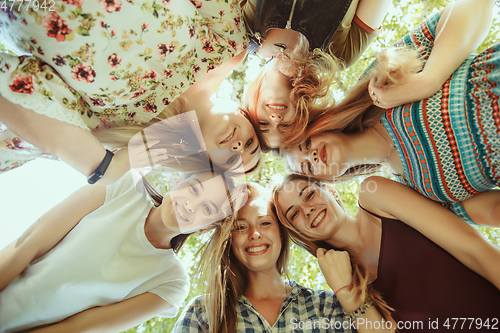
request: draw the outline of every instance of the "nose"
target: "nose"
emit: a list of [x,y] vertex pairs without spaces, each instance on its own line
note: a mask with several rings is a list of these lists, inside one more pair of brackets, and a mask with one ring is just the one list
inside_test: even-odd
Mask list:
[[249,228],[250,232],[249,239],[252,240],[256,240],[261,238],[261,235],[257,227],[251,227]]
[[279,125],[280,124],[282,120],[282,116],[277,114],[272,113],[270,114],[269,115],[269,119],[271,123],[275,126]]
[[304,215],[308,218],[310,218],[315,210],[315,208],[311,206],[305,206],[307,207],[303,207],[303,211]]
[[243,149],[243,145],[241,140],[238,140],[234,142],[231,148],[232,151],[236,151],[241,152]]
[[195,211],[194,204],[187,200],[184,204],[184,208],[185,208],[187,212],[192,213]]
[[319,153],[317,149],[312,149],[309,153],[309,159],[311,163],[318,163],[319,161]]

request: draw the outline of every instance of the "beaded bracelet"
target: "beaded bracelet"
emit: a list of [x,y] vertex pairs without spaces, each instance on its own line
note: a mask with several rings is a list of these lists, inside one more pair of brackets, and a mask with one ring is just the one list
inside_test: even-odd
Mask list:
[[351,320],[351,321],[355,321],[356,319],[357,318],[365,313],[373,304],[372,300],[368,302],[366,302],[363,304],[357,309],[352,312],[347,313],[345,312],[347,318]]

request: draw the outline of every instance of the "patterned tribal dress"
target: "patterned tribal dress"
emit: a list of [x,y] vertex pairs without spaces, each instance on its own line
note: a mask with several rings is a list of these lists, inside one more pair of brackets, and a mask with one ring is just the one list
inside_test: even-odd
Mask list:
[[[86,129],[106,128],[115,123],[126,123],[131,124],[149,121],[167,105],[210,70],[229,60],[245,48],[247,43],[245,26],[241,20],[238,0],[60,0],[39,0],[35,8],[35,1],[16,2],[11,10],[9,1],[6,11],[0,11],[0,43],[15,56],[6,52],[0,53],[0,94],[11,101],[42,114]],[[10,169],[39,154],[27,143],[21,140],[0,123],[0,171]]]
[[[459,203],[482,191],[488,190],[500,184],[500,119],[499,115],[500,77],[500,44],[498,43],[478,54],[469,56],[445,83],[437,93],[427,99],[391,109],[382,117],[382,123],[395,143],[404,168],[404,177],[397,177],[398,181],[415,189],[420,193],[432,199],[443,203],[468,222],[474,224]],[[412,32],[399,41],[396,45],[420,49],[426,59],[432,50],[439,14],[434,14]]]

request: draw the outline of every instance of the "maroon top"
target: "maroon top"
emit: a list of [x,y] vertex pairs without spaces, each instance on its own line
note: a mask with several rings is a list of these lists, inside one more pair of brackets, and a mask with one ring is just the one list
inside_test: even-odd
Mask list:
[[[420,324],[420,329],[406,329],[402,326],[399,332],[449,332],[460,331],[463,322],[463,331],[486,332],[500,330],[500,291],[491,283],[462,264],[447,252],[414,229],[397,220],[381,217],[369,212],[382,220],[382,235],[377,277],[373,284],[374,288],[379,291],[390,306],[394,308],[393,317],[396,321],[409,321],[413,323],[400,323],[410,328],[415,320],[415,325]],[[470,319],[464,320],[452,318],[474,318],[474,322]]]

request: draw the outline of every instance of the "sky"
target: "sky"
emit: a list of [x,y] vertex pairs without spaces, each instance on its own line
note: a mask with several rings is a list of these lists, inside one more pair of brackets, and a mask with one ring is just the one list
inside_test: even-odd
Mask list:
[[11,171],[0,174],[0,250],[18,237],[43,214],[76,190],[87,183],[85,177],[64,162],[40,158]]

